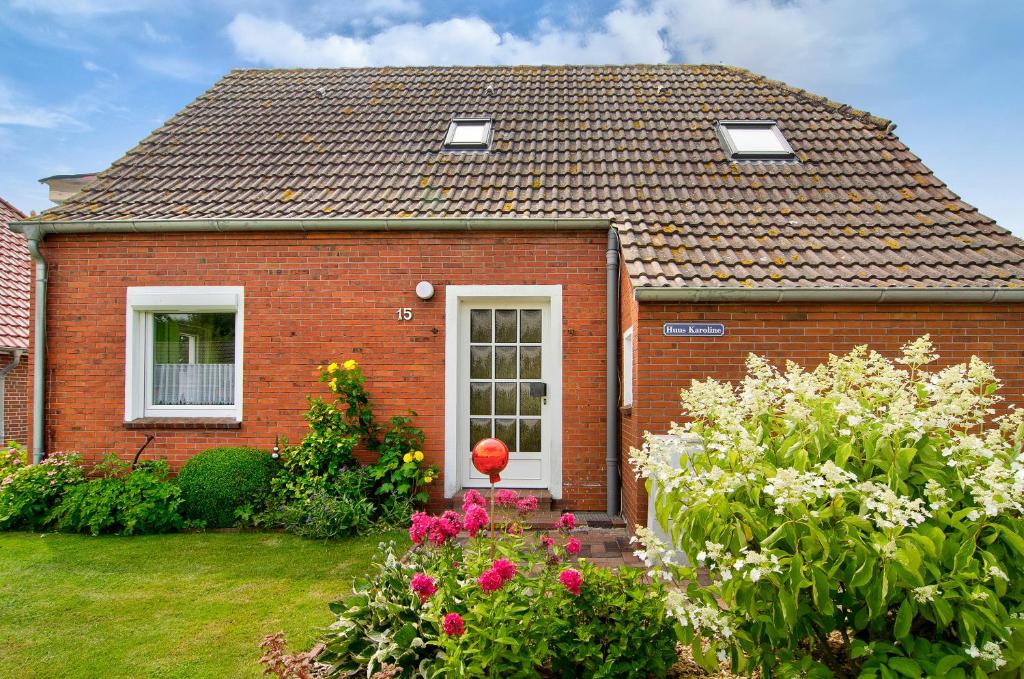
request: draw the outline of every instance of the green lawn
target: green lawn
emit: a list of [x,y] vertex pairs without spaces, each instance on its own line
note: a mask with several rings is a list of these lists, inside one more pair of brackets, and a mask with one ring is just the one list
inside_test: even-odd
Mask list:
[[274,533],[214,533],[118,538],[52,534],[0,533],[0,640],[0,676],[35,677],[260,677],[258,644],[264,635],[284,629],[293,650],[304,650],[316,639],[318,630],[332,621],[327,603],[348,592],[352,578],[366,572],[380,536],[325,543]]

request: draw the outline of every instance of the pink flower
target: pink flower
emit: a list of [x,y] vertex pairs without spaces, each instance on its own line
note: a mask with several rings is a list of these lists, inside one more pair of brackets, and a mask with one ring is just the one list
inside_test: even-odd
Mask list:
[[411,518],[411,525],[409,531],[409,535],[412,542],[417,545],[421,544],[428,533],[434,519],[423,512],[415,512]]
[[560,583],[573,595],[580,595],[580,588],[583,582],[582,574],[578,571],[574,569],[566,569],[560,573],[559,578]]
[[496,559],[492,565],[492,570],[496,571],[504,583],[511,579],[517,574],[517,565],[506,559]]
[[495,502],[498,506],[505,507],[510,507],[516,504],[518,500],[518,494],[516,491],[508,489],[502,489],[497,492]]
[[553,538],[545,534],[541,539],[541,545],[549,550],[553,546],[554,542]]
[[455,511],[449,510],[443,513],[440,517],[434,517],[429,530],[429,538],[432,543],[439,546],[456,537],[462,528],[461,518]]
[[522,526],[517,523],[513,523],[508,526],[506,530],[507,534],[512,535],[522,535],[523,531]]
[[500,573],[493,568],[491,568],[481,574],[478,578],[478,584],[484,592],[493,592],[500,588],[504,583]]
[[566,513],[561,515],[556,525],[556,528],[570,530],[574,530],[576,523],[576,519],[573,513]]
[[421,602],[424,603],[437,591],[436,581],[432,578],[424,573],[418,573],[413,576],[410,584],[413,591],[417,593]]
[[576,555],[580,553],[581,549],[581,543],[577,538],[573,537],[568,540],[568,541],[565,547],[567,553],[572,555]]
[[470,537],[475,537],[478,531],[486,527],[489,521],[488,515],[483,506],[473,504],[469,506],[465,511],[464,526]]
[[527,513],[535,511],[538,509],[538,500],[536,496],[531,495],[521,498],[516,504],[517,511],[521,513]]
[[486,507],[486,502],[482,495],[477,491],[472,489],[467,491],[464,497],[462,508],[464,512],[468,511],[469,507],[474,506]]
[[453,612],[444,616],[443,623],[443,629],[446,634],[450,636],[462,636],[464,633],[464,624],[463,620],[459,614]]

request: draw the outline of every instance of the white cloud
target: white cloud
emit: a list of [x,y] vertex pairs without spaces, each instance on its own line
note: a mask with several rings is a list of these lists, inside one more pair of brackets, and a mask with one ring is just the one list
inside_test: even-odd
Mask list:
[[11,0],[11,6],[16,9],[58,15],[95,16],[144,11],[155,3],[146,0]]
[[39,128],[68,128],[81,129],[85,126],[72,116],[60,108],[48,108],[37,106],[28,102],[8,86],[0,81],[0,125],[32,127]]
[[171,55],[157,55],[147,54],[138,58],[137,62],[143,67],[153,72],[167,77],[190,82],[204,82],[210,78],[212,74],[208,68],[189,59]]
[[[857,4],[819,0],[794,0],[785,4],[771,0],[653,0],[643,5],[633,0],[622,0],[614,9],[588,28],[566,27],[543,21],[527,34],[501,33],[485,20],[475,16],[457,16],[431,22],[406,21],[362,35],[341,33],[308,34],[287,21],[240,12],[226,29],[237,53],[249,62],[273,66],[330,66],[491,64],[620,63],[653,63],[675,61],[733,64],[809,86],[863,77],[894,59],[907,44],[917,39],[907,8],[881,0],[867,0]],[[369,0],[395,7],[405,4],[406,0]]]
[[173,37],[159,31],[148,21],[143,21],[142,28],[142,33],[149,41],[156,43],[167,43],[172,41]]

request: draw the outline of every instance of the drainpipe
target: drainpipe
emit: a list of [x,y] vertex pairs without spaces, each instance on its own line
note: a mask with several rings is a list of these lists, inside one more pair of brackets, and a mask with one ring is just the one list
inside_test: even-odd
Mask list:
[[606,341],[606,354],[607,364],[606,383],[607,387],[606,402],[607,439],[606,444],[606,474],[607,512],[610,517],[618,516],[620,511],[619,444],[619,416],[618,343],[620,322],[619,315],[619,245],[617,231],[613,226],[608,233],[608,243],[606,255],[607,336]]
[[37,464],[43,461],[44,449],[43,419],[45,410],[44,395],[45,373],[46,316],[47,282],[47,265],[39,248],[41,242],[46,233],[38,226],[30,226],[25,231],[28,249],[35,263],[35,297],[33,343],[34,350],[33,363],[33,425],[32,434],[33,462]]
[[5,409],[5,379],[8,373],[17,367],[20,363],[24,350],[20,348],[13,349],[11,362],[0,370],[0,444],[4,444],[7,432],[5,431],[4,422],[6,416]]

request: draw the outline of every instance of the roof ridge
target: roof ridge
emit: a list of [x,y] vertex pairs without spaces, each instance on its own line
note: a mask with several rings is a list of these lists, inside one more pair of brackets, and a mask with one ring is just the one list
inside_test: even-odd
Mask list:
[[877,116],[867,111],[861,110],[829,98],[752,71],[743,67],[722,65],[722,67],[741,74],[747,77],[761,82],[769,86],[783,91],[815,104],[823,106],[848,117],[864,121],[886,133],[891,133],[897,126],[892,120]]
[[15,215],[21,217],[19,218],[24,219],[28,216],[8,201],[1,196],[0,197],[0,204],[6,207],[15,213]]
[[564,64],[475,64],[376,66],[332,67],[237,67],[230,69],[229,73],[278,72],[353,71],[385,71],[454,70],[506,70],[529,69],[561,69],[574,68],[597,69],[660,68],[694,70],[710,68],[727,70],[736,68],[723,64],[685,63],[651,63],[637,62],[624,64],[600,64],[596,63]]

